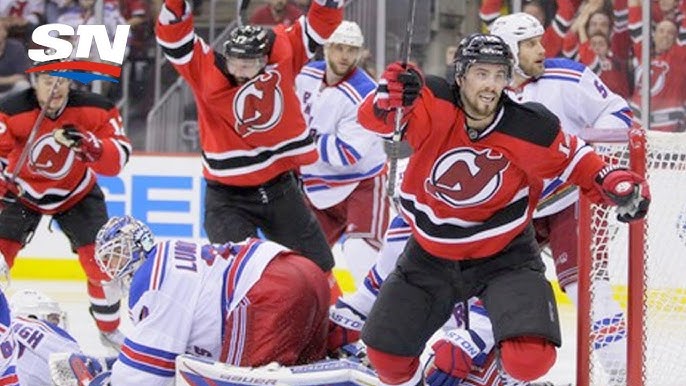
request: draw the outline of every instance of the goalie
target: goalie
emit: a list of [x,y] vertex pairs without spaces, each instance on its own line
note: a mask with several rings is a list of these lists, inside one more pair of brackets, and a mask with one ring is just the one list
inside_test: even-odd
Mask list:
[[204,245],[178,240],[155,243],[151,232],[146,225],[130,216],[111,218],[99,231],[96,241],[96,262],[109,277],[121,281],[129,289],[129,313],[134,327],[125,340],[120,354],[111,371],[111,385],[166,385],[174,381],[176,356],[184,353],[237,366],[262,366],[274,361],[284,365],[304,364],[325,358],[329,289],[325,274],[310,260],[276,243],[254,239],[220,245]]

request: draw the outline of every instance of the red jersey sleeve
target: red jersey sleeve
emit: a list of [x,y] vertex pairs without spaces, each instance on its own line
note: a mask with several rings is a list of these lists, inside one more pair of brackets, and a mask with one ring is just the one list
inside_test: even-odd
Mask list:
[[124,131],[123,121],[118,109],[115,107],[107,111],[101,124],[90,130],[102,141],[103,151],[99,160],[89,165],[96,173],[108,176],[115,176],[121,171],[128,161],[131,151],[131,144]]

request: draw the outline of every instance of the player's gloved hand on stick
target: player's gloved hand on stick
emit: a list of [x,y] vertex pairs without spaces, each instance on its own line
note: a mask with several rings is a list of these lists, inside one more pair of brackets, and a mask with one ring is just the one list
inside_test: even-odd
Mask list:
[[606,167],[599,172],[596,178],[596,182],[599,186],[604,199],[608,204],[617,206],[617,219],[622,222],[629,222],[643,218],[647,213],[651,198],[650,189],[645,179],[637,174],[624,168],[620,168]]
[[394,62],[388,66],[382,75],[378,85],[374,100],[375,107],[381,110],[387,111],[402,107],[411,107],[419,96],[424,82],[421,72],[416,66],[409,64],[404,65],[400,62]]
[[347,303],[343,298],[339,298],[334,306],[333,304],[329,310],[329,330],[327,338],[327,352],[334,353],[343,346],[360,340],[361,330],[366,320],[366,316]]
[[471,330],[455,329],[446,333],[444,337],[435,342],[432,346],[432,350],[424,370],[425,379],[428,386],[447,386],[458,385],[468,376],[472,369],[473,364],[482,365],[486,357],[482,351],[485,344]]
[[80,160],[86,162],[94,162],[100,159],[103,150],[102,145],[102,141],[95,136],[92,132],[88,131],[84,132],[71,125],[67,125],[54,131],[53,134],[54,139],[60,144],[69,148],[76,153],[76,157]]

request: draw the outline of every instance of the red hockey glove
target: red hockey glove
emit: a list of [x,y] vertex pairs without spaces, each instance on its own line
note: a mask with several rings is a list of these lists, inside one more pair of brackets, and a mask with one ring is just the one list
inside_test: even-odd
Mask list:
[[421,72],[416,66],[409,64],[404,66],[399,62],[394,62],[388,66],[382,75],[381,79],[377,88],[374,100],[374,106],[381,110],[387,111],[402,107],[411,107],[419,96],[424,82]]
[[331,353],[335,352],[344,345],[358,341],[360,338],[362,328],[367,317],[347,303],[340,297],[336,303],[330,307],[329,314],[329,330],[327,338],[327,351]]
[[185,12],[186,1],[182,0],[165,0],[164,3],[165,6],[169,11],[173,13],[177,20],[180,20],[183,16]]
[[[433,351],[430,355],[424,371],[426,381],[429,386],[444,386],[457,385],[468,376],[472,369],[473,362],[478,362],[483,363],[485,356],[482,352],[483,348],[483,342],[479,339],[474,339],[470,330],[456,329],[450,331],[441,339],[435,342],[432,346]],[[481,342],[482,348],[476,342],[476,341]]]
[[645,179],[633,172],[623,168],[614,168],[608,166],[600,171],[596,177],[596,181],[607,204],[617,206],[617,219],[622,222],[629,222],[643,218],[647,213],[651,198],[649,187]]
[[327,8],[342,8],[345,4],[345,0],[315,0],[313,1],[320,5]]
[[65,126],[54,131],[53,134],[54,139],[60,144],[69,148],[76,153],[76,157],[80,160],[86,162],[94,162],[100,159],[103,150],[102,145],[102,141],[96,137],[93,133],[88,131],[83,132],[72,126]]

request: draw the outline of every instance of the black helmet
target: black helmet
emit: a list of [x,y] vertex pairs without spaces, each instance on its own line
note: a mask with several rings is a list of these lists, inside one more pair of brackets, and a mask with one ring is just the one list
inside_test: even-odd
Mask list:
[[471,65],[477,62],[482,63],[503,64],[508,66],[508,74],[512,73],[514,58],[509,46],[499,36],[476,33],[463,38],[460,42],[455,54],[453,61],[455,65],[455,73],[457,77],[463,76]]
[[239,58],[259,58],[270,53],[273,38],[271,30],[259,26],[247,25],[243,25],[232,30],[227,41],[224,44],[224,55]]

